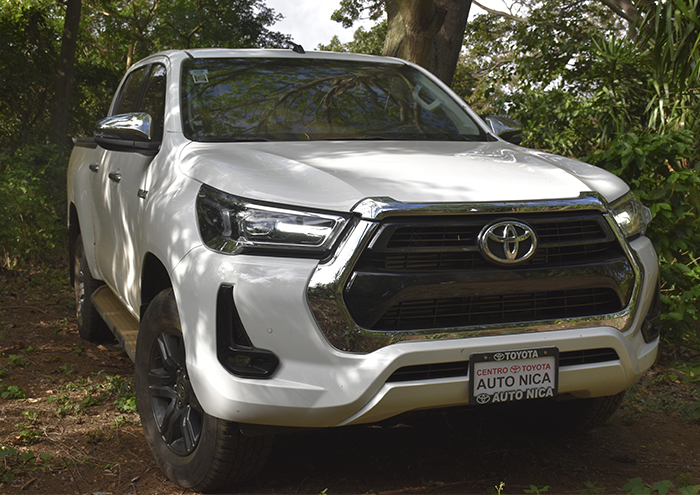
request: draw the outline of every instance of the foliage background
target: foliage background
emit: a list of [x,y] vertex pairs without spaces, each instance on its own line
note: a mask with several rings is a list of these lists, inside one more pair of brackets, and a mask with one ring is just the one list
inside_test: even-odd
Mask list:
[[698,116],[700,109],[698,72],[700,68],[700,7],[697,0],[667,0],[653,4],[643,1],[636,2],[637,16],[629,23],[611,14],[602,1],[566,2],[548,0],[522,3],[511,18],[487,13],[469,24],[465,39],[466,54],[454,89],[481,113],[506,114],[524,125],[524,145],[582,159],[621,176],[651,210],[654,218],[648,232],[660,256],[664,339],[677,346],[698,348],[697,321],[700,231],[698,220],[700,197],[698,186],[700,142]]
[[[33,263],[49,263],[64,255],[66,238],[65,227],[65,177],[70,147],[48,145],[49,127],[66,5],[64,1],[46,0],[0,0],[0,108],[0,269],[9,269]],[[288,36],[268,29],[281,17],[259,0],[234,0],[225,4],[214,0],[93,0],[83,2],[75,70],[76,81],[67,133],[74,137],[91,135],[95,122],[106,114],[115,90],[122,76],[131,63],[155,51],[172,48],[217,47],[279,47],[288,42]]]
[[[655,216],[648,233],[659,253],[662,275],[662,296],[665,339],[677,348],[700,348],[697,333],[700,266],[699,182],[700,128],[700,0],[636,0],[625,17],[612,13],[609,0],[511,0],[508,12],[481,14],[468,23],[460,62],[452,86],[478,113],[506,115],[523,123],[524,145],[582,159],[623,176]],[[0,269],[7,270],[34,263],[53,263],[64,251],[66,149],[46,145],[65,5],[53,0],[0,0],[0,179]],[[76,89],[73,95],[68,134],[74,136],[90,135],[95,121],[106,113],[111,97],[125,69],[134,61],[154,51],[169,48],[209,46],[242,47],[281,47],[288,41],[286,36],[270,29],[280,17],[260,0],[234,0],[223,5],[215,0],[84,0],[76,62]],[[371,29],[358,29],[352,42],[343,45],[336,37],[320,49],[381,54],[388,25],[379,15],[383,2],[367,1],[378,23]],[[344,11],[363,2],[341,2],[336,19],[348,20],[359,13]]]

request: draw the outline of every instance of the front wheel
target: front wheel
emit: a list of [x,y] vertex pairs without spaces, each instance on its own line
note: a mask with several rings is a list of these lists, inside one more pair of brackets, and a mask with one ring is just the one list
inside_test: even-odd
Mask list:
[[525,411],[520,420],[529,427],[542,433],[554,436],[565,437],[581,434],[605,424],[616,412],[624,399],[625,391],[615,395],[593,398],[563,400],[559,401],[551,401],[547,400],[525,404]]
[[556,419],[560,420],[559,427],[560,431],[567,431],[572,434],[583,433],[597,427],[601,426],[611,419],[620,406],[625,396],[626,390],[615,395],[593,398],[564,401],[558,404],[557,417],[554,422],[557,426]]
[[174,482],[188,489],[207,492],[250,477],[258,472],[265,463],[271,449],[272,437],[247,437],[242,435],[237,424],[212,417],[205,412],[199,403],[190,382],[186,364],[186,352],[176,303],[172,288],[161,292],[150,304],[141,322],[137,344],[135,377],[138,406],[145,435],[156,461],[166,476]]

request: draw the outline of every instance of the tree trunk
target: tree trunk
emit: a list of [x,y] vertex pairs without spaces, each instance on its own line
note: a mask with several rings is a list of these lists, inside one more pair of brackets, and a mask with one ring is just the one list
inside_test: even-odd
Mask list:
[[462,44],[468,16],[472,0],[386,0],[388,31],[383,50],[384,55],[402,58],[415,63],[427,69],[447,84],[451,85]]
[[56,88],[53,113],[50,120],[49,141],[53,144],[63,147],[68,145],[68,127],[70,111],[70,103],[75,81],[74,74],[76,46],[82,7],[82,0],[66,0],[67,6],[62,37],[61,50],[56,81]]

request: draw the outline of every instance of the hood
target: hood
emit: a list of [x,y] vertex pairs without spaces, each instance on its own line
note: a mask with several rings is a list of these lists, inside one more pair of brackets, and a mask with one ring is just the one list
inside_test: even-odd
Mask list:
[[500,142],[406,142],[386,141],[238,143],[192,143],[186,146],[180,160],[182,171],[191,178],[242,198],[335,211],[349,211],[364,198],[388,198],[405,203],[457,203],[542,200],[576,198],[584,192],[598,191],[610,202],[629,190],[624,182],[599,168],[574,160],[534,151]]

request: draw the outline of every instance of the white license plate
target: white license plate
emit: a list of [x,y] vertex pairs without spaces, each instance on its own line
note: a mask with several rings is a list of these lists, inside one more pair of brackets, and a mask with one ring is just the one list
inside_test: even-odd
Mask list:
[[556,347],[534,349],[514,350],[484,353],[475,353],[470,356],[469,371],[469,394],[470,404],[487,404],[547,398],[556,396],[558,389],[558,363],[559,353]]

